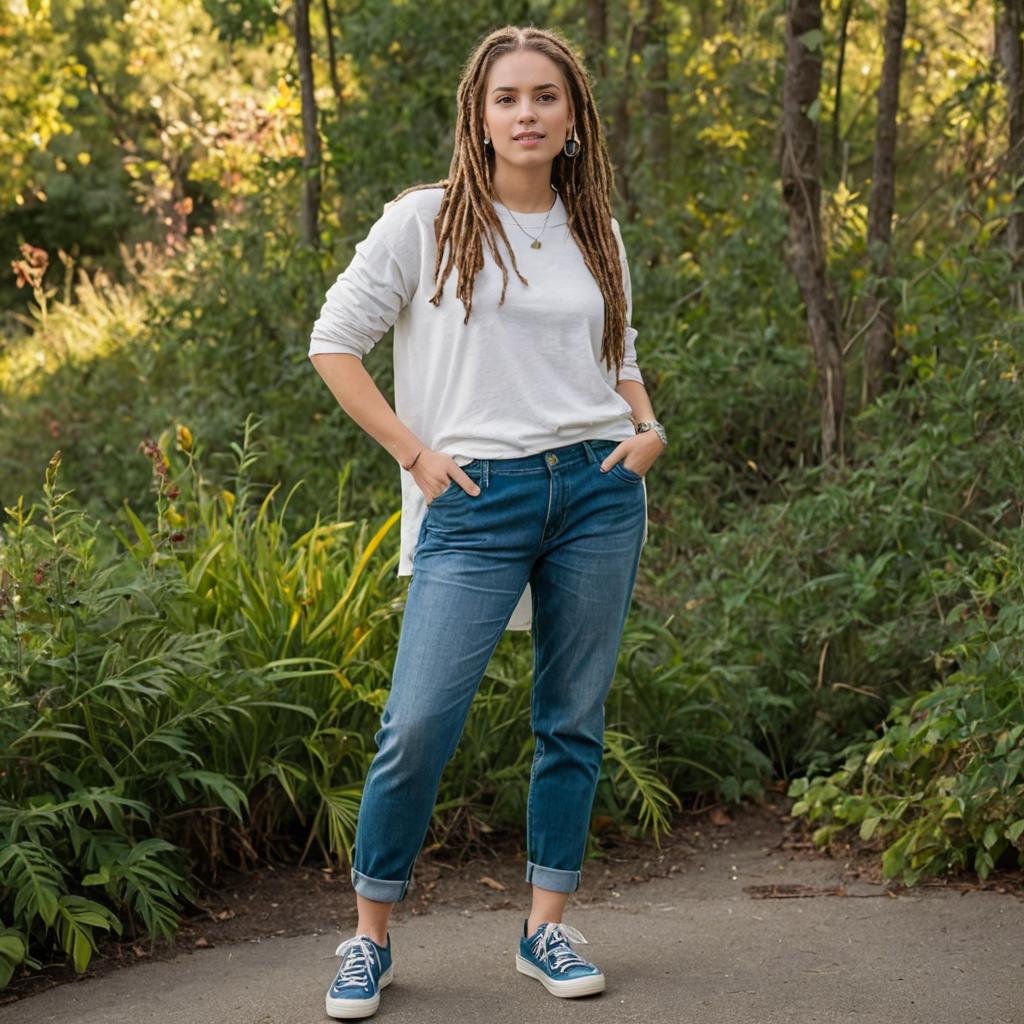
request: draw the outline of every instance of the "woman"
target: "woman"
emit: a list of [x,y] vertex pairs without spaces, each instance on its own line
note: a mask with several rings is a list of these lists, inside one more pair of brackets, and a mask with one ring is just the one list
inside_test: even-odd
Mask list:
[[[649,402],[635,356],[629,273],[619,228],[610,211],[611,169],[588,78],[570,45],[555,32],[508,26],[487,35],[469,59],[460,82],[454,154],[447,180],[407,189],[388,205],[328,293],[308,349],[314,365],[346,413],[393,455],[401,468],[403,504],[399,575],[411,575],[392,681],[359,811],[352,876],[359,916],[356,935],[337,947],[341,963],[327,995],[327,1013],[340,1019],[370,1016],[393,975],[388,917],[393,904],[405,896],[431,817],[442,770],[457,746],[472,699],[503,630],[526,624],[534,636],[532,723],[536,741],[527,811],[527,881],[532,883],[532,908],[521,935],[516,967],[559,997],[603,991],[605,975],[569,944],[587,940],[561,920],[569,895],[577,889],[603,750],[604,710],[646,531],[645,474],[667,443]],[[360,361],[392,324],[395,328],[395,412],[391,409]]]

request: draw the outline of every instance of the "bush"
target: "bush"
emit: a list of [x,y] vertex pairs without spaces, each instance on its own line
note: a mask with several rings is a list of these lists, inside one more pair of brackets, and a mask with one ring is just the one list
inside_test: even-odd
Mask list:
[[1004,543],[994,543],[977,565],[954,574],[933,573],[939,595],[966,594],[945,616],[955,635],[937,660],[943,684],[893,703],[880,738],[870,737],[847,747],[842,768],[830,774],[795,779],[788,792],[798,799],[791,812],[822,823],[814,833],[814,842],[824,845],[848,828],[859,827],[859,837],[881,848],[883,874],[913,884],[921,877],[970,867],[984,880],[996,866],[1024,865],[1024,543],[1018,530]]
[[62,455],[56,453],[47,469],[41,503],[10,507],[2,546],[3,588],[0,592],[0,660],[11,669],[0,685],[0,925],[0,954],[5,983],[12,969],[36,945],[63,950],[82,971],[92,955],[95,931],[122,928],[168,939],[177,927],[180,903],[193,898],[192,874],[213,874],[225,862],[253,863],[290,830],[340,856],[350,851],[362,775],[370,755],[366,746],[386,694],[384,656],[394,647],[394,617],[400,606],[394,556],[383,558],[379,549],[398,516],[378,526],[352,520],[320,524],[293,538],[271,512],[274,492],[259,496],[247,475],[257,456],[248,422],[243,443],[235,446],[234,488],[215,490],[201,476],[191,433],[179,426],[175,457],[168,454],[173,434],[146,444],[156,492],[156,524],[148,528],[126,503],[121,549],[57,487]]

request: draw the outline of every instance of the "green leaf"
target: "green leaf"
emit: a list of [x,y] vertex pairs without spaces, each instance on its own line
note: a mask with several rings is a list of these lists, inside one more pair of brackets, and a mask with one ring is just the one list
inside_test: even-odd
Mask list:
[[884,756],[889,752],[889,747],[887,742],[883,741],[875,745],[867,755],[866,762],[867,766],[873,766]]
[[814,51],[820,48],[824,39],[824,34],[821,29],[815,28],[804,33],[797,37],[798,40],[806,49]]
[[824,846],[831,840],[833,836],[842,831],[845,826],[841,823],[833,823],[821,826],[812,834],[812,840],[815,845]]
[[59,863],[53,859],[48,851],[29,841],[9,845],[5,850],[0,851],[0,885],[5,885],[15,891],[14,915],[16,920],[29,924],[36,915],[48,926],[53,924],[58,912],[58,900],[63,884]]
[[206,791],[219,797],[224,806],[240,820],[244,820],[241,811],[243,805],[248,811],[248,802],[246,794],[238,786],[225,776],[217,772],[195,769],[179,773],[180,778],[193,780],[199,783]]
[[14,929],[8,928],[0,932],[0,989],[4,988],[9,982],[14,972],[15,968],[25,960],[27,953],[27,943],[23,934]]
[[909,834],[902,837],[886,849],[882,856],[883,877],[890,878],[895,877],[901,873],[905,863],[906,849],[909,839]]
[[155,543],[146,527],[125,500],[123,504],[123,511],[137,537],[138,544],[130,549],[139,557],[144,558],[151,556],[156,550]]
[[981,879],[985,880],[991,872],[994,863],[992,857],[987,851],[979,849],[976,854],[975,861],[975,870]]
[[986,828],[984,833],[983,842],[985,849],[990,850],[999,840],[1000,836],[998,827],[993,824],[989,824]]
[[91,900],[73,895],[65,895],[60,898],[56,926],[62,949],[71,956],[74,969],[78,973],[84,972],[96,947],[93,939],[92,928],[97,927],[107,930],[113,928],[119,936],[123,929],[117,918],[105,907]]
[[105,863],[101,865],[100,869],[96,872],[86,875],[81,881],[82,886],[101,885],[107,885],[110,881],[110,865]]
[[865,841],[870,840],[878,825],[881,820],[881,816],[874,816],[863,819],[860,829],[860,838]]

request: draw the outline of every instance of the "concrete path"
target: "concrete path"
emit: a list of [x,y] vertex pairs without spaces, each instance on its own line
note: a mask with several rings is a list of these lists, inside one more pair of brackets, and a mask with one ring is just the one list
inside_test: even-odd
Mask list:
[[[578,947],[606,971],[606,992],[577,1000],[554,999],[539,983],[516,973],[513,960],[524,917],[519,911],[464,912],[446,907],[394,923],[395,982],[385,990],[375,1020],[392,1024],[520,1024],[524,1021],[707,1024],[1024,1024],[1024,901],[1014,895],[926,888],[897,896],[868,883],[843,884],[834,861],[795,859],[752,838],[698,854],[684,873],[636,885],[603,903],[569,908],[565,920],[581,930],[590,943]],[[269,939],[194,951],[170,961],[145,963],[94,979],[60,986],[0,1009],[1,1024],[316,1024],[327,1021],[323,998],[336,966],[333,950],[345,933]],[[772,887],[795,898],[762,898]]]

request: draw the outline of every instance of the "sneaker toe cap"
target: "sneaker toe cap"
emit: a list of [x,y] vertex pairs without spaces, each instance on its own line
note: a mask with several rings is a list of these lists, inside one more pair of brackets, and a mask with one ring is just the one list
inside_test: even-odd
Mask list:
[[562,976],[571,979],[579,977],[587,977],[602,974],[601,970],[596,965],[590,964],[588,965],[577,965],[570,968],[562,974]]

